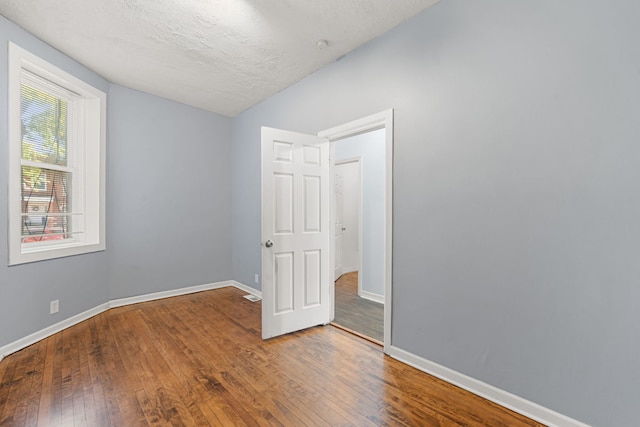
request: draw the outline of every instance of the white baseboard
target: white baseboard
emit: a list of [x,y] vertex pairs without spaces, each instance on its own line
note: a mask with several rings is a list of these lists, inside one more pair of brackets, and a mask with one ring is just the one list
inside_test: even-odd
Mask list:
[[112,300],[62,321],[15,341],[0,348],[0,362],[6,356],[23,349],[37,342],[76,324],[112,308],[177,296],[232,286],[261,298],[261,292],[239,282],[233,280],[225,281],[201,285],[154,293],[130,297]]
[[388,355],[402,362],[459,387],[495,403],[550,427],[589,427],[588,425],[513,394],[428,360],[394,346],[390,346]]
[[34,344],[39,341],[63,330],[76,324],[88,319],[109,309],[109,303],[105,303],[98,306],[73,316],[20,339],[2,347],[0,347],[0,361],[6,356]]
[[247,285],[241,283],[234,280],[230,280],[232,281],[229,281],[229,285],[233,286],[239,289],[256,296],[262,298],[262,292],[251,287]]
[[379,303],[384,305],[385,300],[384,296],[366,291],[361,291],[360,295],[358,295],[362,298]]
[[188,294],[230,286],[235,286],[233,281],[224,281],[207,284],[194,286],[159,292],[124,298],[109,301],[109,307],[112,308],[161,299]]

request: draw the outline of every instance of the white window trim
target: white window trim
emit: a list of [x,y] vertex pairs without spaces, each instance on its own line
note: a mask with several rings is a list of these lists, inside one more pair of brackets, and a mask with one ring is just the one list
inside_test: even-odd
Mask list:
[[[9,163],[8,244],[9,248],[9,265],[14,265],[100,251],[105,249],[105,190],[106,150],[106,94],[90,85],[9,41],[8,99]],[[84,139],[82,161],[78,162],[79,173],[84,174],[84,187],[80,198],[86,226],[83,238],[60,243],[51,242],[33,247],[26,247],[21,241],[21,210],[21,181],[22,137],[20,117],[20,109],[21,85],[23,69],[79,95],[83,100],[85,116],[81,118],[81,132]]]

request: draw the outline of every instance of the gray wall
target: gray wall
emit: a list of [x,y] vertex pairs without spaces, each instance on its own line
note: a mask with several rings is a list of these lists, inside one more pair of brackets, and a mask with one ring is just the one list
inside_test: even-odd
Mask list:
[[384,297],[385,230],[385,129],[374,131],[337,141],[335,145],[335,160],[339,160],[360,157],[362,166],[362,263],[360,273],[362,277],[362,290]]
[[[108,293],[107,278],[107,254],[102,252],[59,259],[8,267],[7,229],[8,145],[7,79],[8,41],[12,41],[69,73],[87,82],[106,93],[109,89],[108,83],[97,75],[66,57],[0,16],[0,347],[8,344],[60,321],[106,302]],[[49,301],[59,298],[60,304],[60,312],[54,315],[49,315]]]
[[230,160],[231,120],[211,113],[119,86],[112,85],[109,106],[109,123],[107,215],[110,299],[120,298],[231,279]]
[[313,133],[389,108],[395,108],[394,195],[393,345],[406,350],[595,426],[637,425],[640,340],[640,194],[637,187],[640,180],[640,50],[640,3],[623,0],[604,2],[593,0],[488,0],[483,2],[447,0],[233,119],[232,160],[233,260],[234,278],[249,284],[260,267],[260,125]]

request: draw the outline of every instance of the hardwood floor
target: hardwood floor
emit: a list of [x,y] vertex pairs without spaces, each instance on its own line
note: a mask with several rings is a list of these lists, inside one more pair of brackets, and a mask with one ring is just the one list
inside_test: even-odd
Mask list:
[[385,356],[379,347],[331,326],[319,327],[266,341],[260,339],[260,304],[241,298],[244,293],[233,287],[112,309],[9,356],[0,363],[0,426],[133,426],[156,425],[192,426],[251,426],[276,425],[363,426],[372,425],[443,426],[463,425],[488,426],[535,426],[539,424]]
[[352,272],[342,275],[335,283],[335,316],[334,323],[347,329],[371,338],[379,343],[383,342],[384,336],[384,305],[362,298],[358,296],[358,272]]

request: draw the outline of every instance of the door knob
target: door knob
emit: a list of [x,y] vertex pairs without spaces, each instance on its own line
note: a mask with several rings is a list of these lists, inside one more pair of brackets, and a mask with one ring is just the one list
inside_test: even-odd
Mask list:
[[271,248],[273,246],[273,242],[271,240],[267,240],[265,243],[265,245],[267,248]]
[[346,231],[346,228],[344,227],[342,227],[342,231]]

